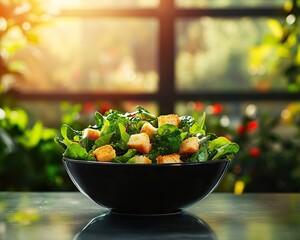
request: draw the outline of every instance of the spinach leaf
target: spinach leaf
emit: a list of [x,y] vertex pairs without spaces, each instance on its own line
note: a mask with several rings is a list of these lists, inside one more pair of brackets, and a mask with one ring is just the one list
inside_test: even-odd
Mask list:
[[205,136],[206,134],[206,129],[205,124],[206,114],[204,113],[202,117],[200,122],[196,122],[190,127],[190,131],[189,129],[191,135],[198,135],[198,136],[200,135]]
[[210,153],[210,160],[214,160],[224,158],[226,158],[230,160],[232,159],[232,155],[237,153],[239,150],[239,145],[231,141],[224,137],[219,137],[209,142],[208,150]]
[[186,115],[184,116],[182,116],[178,119],[180,119],[180,123],[179,128],[180,129],[184,132],[187,132],[188,133],[190,128],[192,127],[195,122],[195,120],[192,116]]
[[105,117],[104,115],[104,122],[103,126],[101,130],[101,137],[95,141],[95,144],[94,148],[102,146],[108,144],[112,145],[115,149],[117,152],[119,149],[124,150],[128,150],[127,143],[130,137],[126,130],[126,126],[128,125],[130,121],[129,118],[117,111],[110,110],[112,111],[107,112]]
[[188,159],[189,162],[204,162],[208,160],[208,153],[206,148],[204,147],[201,148]]
[[115,162],[122,163],[126,163],[133,157],[137,154],[137,150],[135,149],[128,149],[128,150],[124,155],[115,157],[112,161]]
[[104,135],[100,135],[102,136],[96,140],[93,148],[95,149],[102,146],[109,144],[113,135],[115,134],[115,132],[111,132]]
[[73,142],[69,144],[68,147],[64,153],[63,156],[67,158],[74,159],[86,159],[88,157],[88,153],[87,153],[86,149],[79,145],[81,144],[74,142]]
[[132,135],[133,134],[139,133],[140,132],[142,127],[146,121],[138,119],[139,118],[133,118],[127,126],[127,130],[128,134]]
[[145,156],[149,158],[152,162],[152,163],[156,163],[157,162],[156,158],[160,155],[161,155],[160,151],[156,149],[152,149],[149,154],[145,154]]
[[123,124],[119,123],[118,122],[119,132],[119,139],[117,143],[116,142],[116,146],[117,146],[123,150],[124,150],[128,149],[127,145],[128,139],[129,141],[130,136],[126,131],[126,129]]
[[228,158],[226,159],[230,160],[234,157],[232,155],[236,154],[239,150],[239,145],[235,143],[228,143],[216,149],[217,151],[217,153],[213,156],[212,160],[213,160],[224,158]]
[[163,155],[180,152],[179,151],[182,140],[181,139],[181,133],[179,129],[174,125],[170,124],[164,124],[157,129],[157,133],[153,135],[153,148],[158,150],[157,151],[161,154],[159,155]]
[[95,140],[92,140],[86,137],[81,139],[80,138],[79,144],[88,151],[90,151],[92,148],[95,142]]
[[94,128],[99,129],[101,129],[103,126],[105,122],[105,119],[101,113],[97,112],[95,112],[95,124]]
[[212,150],[217,149],[222,146],[228,144],[232,142],[228,139],[224,137],[219,137],[209,142],[208,150],[210,151],[214,151]]
[[149,121],[153,121],[157,120],[157,117],[152,114],[147,110],[144,108],[140,106],[137,106],[137,114],[141,120]]
[[125,114],[129,119],[130,121],[126,127],[127,128],[127,132],[131,135],[134,134],[139,133],[141,129],[145,122],[149,121],[152,125],[157,127],[157,117],[152,114],[147,110],[146,109],[141,107],[141,106],[136,107],[137,111]]

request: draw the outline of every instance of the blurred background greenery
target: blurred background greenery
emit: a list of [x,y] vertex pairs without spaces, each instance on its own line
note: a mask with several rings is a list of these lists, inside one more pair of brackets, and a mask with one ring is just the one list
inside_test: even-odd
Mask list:
[[[9,0],[0,0],[0,169],[0,191],[70,191],[75,189],[61,163],[62,151],[53,141],[61,123],[67,123],[78,130],[91,123],[95,111],[104,112],[112,107],[126,112],[133,110],[138,103],[156,114],[161,112],[160,105],[164,98],[155,99],[157,93],[167,96],[168,92],[160,92],[161,82],[170,79],[161,79],[159,55],[159,21],[156,17],[118,17],[111,11],[112,16],[99,17],[88,9],[103,9],[118,9],[122,12],[132,8],[146,14],[160,6],[161,1],[123,0],[117,6],[110,1]],[[240,144],[241,150],[232,163],[229,171],[218,190],[238,193],[247,192],[300,192],[300,96],[300,67],[299,1],[278,0],[274,1],[227,1],[223,0],[205,1],[167,0],[180,10],[215,9],[227,10],[238,9],[265,9],[265,16],[248,16],[218,17],[203,15],[199,17],[177,18],[174,27],[174,46],[175,52],[173,84],[176,92],[197,97],[174,98],[173,109],[178,115],[190,114],[197,118],[207,112],[207,130],[228,137]],[[110,96],[126,93],[141,96],[135,100]],[[249,94],[249,99],[227,100],[228,95]],[[218,93],[219,99],[201,98],[201,94],[208,95]],[[269,14],[268,9],[282,10],[283,14]],[[272,98],[273,93],[283,94],[284,99]],[[155,97],[147,98],[150,93]]]

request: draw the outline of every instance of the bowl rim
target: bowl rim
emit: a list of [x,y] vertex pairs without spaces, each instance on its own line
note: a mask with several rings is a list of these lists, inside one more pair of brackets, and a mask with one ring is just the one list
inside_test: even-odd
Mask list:
[[64,157],[63,157],[62,161],[67,162],[82,164],[86,165],[84,164],[90,165],[88,164],[95,165],[99,165],[122,166],[129,166],[133,167],[136,166],[153,167],[168,167],[172,166],[176,167],[183,166],[190,166],[201,165],[214,164],[220,162],[225,162],[230,163],[231,161],[232,160],[224,159],[213,160],[201,162],[194,162],[174,163],[166,163],[162,164],[156,163],[149,164],[135,163],[130,164],[126,163],[106,162],[93,161],[76,159],[72,159]]

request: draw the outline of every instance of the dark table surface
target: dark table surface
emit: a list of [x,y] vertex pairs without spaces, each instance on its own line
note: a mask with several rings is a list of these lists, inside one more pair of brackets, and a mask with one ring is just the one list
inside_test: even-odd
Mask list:
[[277,239],[296,240],[300,239],[300,194],[251,194],[235,195],[227,193],[213,193],[203,200],[185,209],[179,214],[160,216],[128,216],[111,213],[106,209],[98,206],[79,192],[59,193],[32,193],[0,192],[0,240],[21,240],[74,239],[164,239],[213,239],[222,240],[247,239],[264,240]]

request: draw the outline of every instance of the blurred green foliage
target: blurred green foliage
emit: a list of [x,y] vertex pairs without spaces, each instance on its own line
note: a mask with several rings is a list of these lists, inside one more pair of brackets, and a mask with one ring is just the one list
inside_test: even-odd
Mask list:
[[40,25],[50,19],[50,15],[44,10],[41,0],[4,0],[0,2],[0,75],[0,92],[7,91],[16,80],[21,81],[23,72],[27,69],[25,63],[14,58],[15,55],[29,43],[38,43],[38,37],[33,30],[35,26]]
[[[245,192],[300,192],[300,156],[299,152],[300,146],[300,109],[298,105],[298,111],[294,113],[290,127],[286,129],[282,124],[282,120],[281,116],[271,117],[266,113],[257,119],[244,115],[235,139],[241,146],[242,151],[237,155],[236,159],[231,166],[231,174],[234,175],[235,182],[242,181],[245,185]],[[251,129],[256,123],[257,129]]]
[[0,108],[0,190],[11,191],[45,191],[68,190],[73,189],[73,185],[66,174],[62,162],[62,150],[55,144],[53,140],[57,133],[57,130],[45,127],[42,122],[37,121],[30,126],[28,113],[21,109]]
[[[254,78],[255,78],[262,83],[263,88],[258,90],[266,90],[271,83],[278,84],[278,76],[286,78],[288,82],[287,89],[290,92],[300,92],[300,12],[300,0],[294,0],[292,1],[286,1],[285,8],[288,14],[287,15],[283,22],[275,19],[268,19],[267,24],[270,30],[270,32],[264,36],[263,42],[251,48],[249,52],[249,62],[248,67]],[[277,79],[275,83],[273,79]]]
[[223,118],[231,118],[220,104],[214,104],[206,107],[199,110],[195,109],[191,114],[196,118],[201,116],[202,112],[211,109],[216,109],[207,115],[207,131],[217,133],[217,135],[224,135],[240,145],[240,150],[230,165],[230,168],[217,190],[239,193],[246,192],[300,192],[300,156],[299,152],[300,146],[300,103],[295,103],[288,105],[278,116],[265,112],[258,114],[254,110],[250,115],[248,109],[236,119],[237,125],[233,124],[228,125],[221,122]]
[[13,102],[4,94],[15,81],[22,81],[22,76],[23,72],[26,67],[25,63],[14,59],[15,54],[23,48],[30,42],[36,43],[39,39],[34,33],[33,28],[49,19],[49,15],[42,7],[40,0],[9,0],[0,2],[0,109],[0,191],[3,190],[26,191],[24,190],[41,191],[72,189],[73,186],[67,177],[61,163],[61,150],[53,142],[53,138],[57,135],[56,129],[46,128],[41,121],[35,121],[29,117],[27,112],[22,109],[9,107]]

